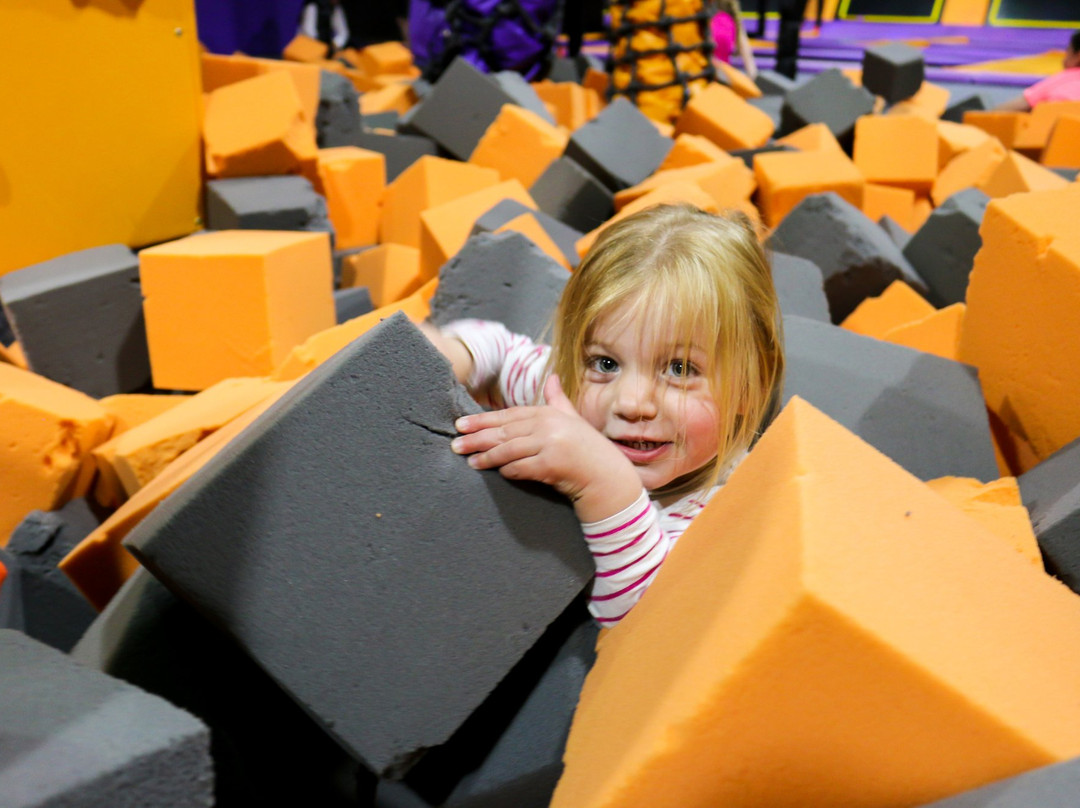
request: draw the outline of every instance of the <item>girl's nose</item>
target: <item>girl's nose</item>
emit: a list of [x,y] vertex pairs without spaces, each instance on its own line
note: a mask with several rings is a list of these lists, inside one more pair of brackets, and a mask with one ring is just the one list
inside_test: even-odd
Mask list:
[[616,384],[618,385],[614,404],[616,415],[623,420],[632,421],[646,420],[655,418],[658,412],[657,395],[657,386],[655,381],[636,374],[624,373]]

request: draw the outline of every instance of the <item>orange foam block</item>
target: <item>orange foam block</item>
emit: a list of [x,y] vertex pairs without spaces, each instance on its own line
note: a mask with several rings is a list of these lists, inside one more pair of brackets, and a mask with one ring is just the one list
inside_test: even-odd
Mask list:
[[956,303],[935,311],[921,319],[895,326],[882,334],[880,339],[953,360],[959,360],[959,343],[966,311],[966,303]]
[[590,104],[586,88],[573,82],[553,82],[548,79],[537,82],[532,82],[532,86],[541,100],[551,112],[557,124],[572,132],[588,121]]
[[18,342],[14,342],[8,346],[0,345],[0,361],[23,369],[28,369],[28,365],[26,361],[25,356]]
[[361,49],[358,55],[358,67],[369,75],[373,76],[383,74],[407,74],[414,68],[411,50],[403,43],[395,40],[368,45]]
[[1021,553],[1028,561],[1042,569],[1042,558],[1027,509],[1023,506],[1019,487],[1015,478],[1009,476],[985,484],[975,478],[953,477],[944,477],[928,481],[926,485],[977,521],[991,532],[1006,540],[1009,546]]
[[272,72],[284,72],[292,78],[301,101],[305,119],[314,123],[317,113],[320,93],[321,70],[319,65],[245,56],[240,54],[222,55],[205,52],[200,55],[201,63],[202,89],[204,93],[211,93],[221,87]]
[[714,63],[721,80],[725,82],[730,88],[743,99],[760,98],[763,94],[761,90],[747,74],[728,63],[718,61]]
[[327,203],[328,213],[335,230],[337,250],[373,245],[377,242],[382,198],[386,183],[386,160],[383,154],[352,146],[319,149],[317,158],[318,174]]
[[1080,169],[1080,114],[1069,114],[1060,116],[1053,128],[1042,156],[1041,161],[1045,166]]
[[714,83],[693,95],[677,119],[675,126],[675,135],[686,133],[702,135],[723,149],[730,151],[760,147],[766,143],[774,130],[774,125],[768,114],[749,104],[734,91],[718,83]]
[[1007,148],[1013,148],[1022,131],[1027,125],[1029,113],[1016,111],[992,111],[970,110],[963,114],[962,122],[982,129],[999,140]]
[[138,491],[68,553],[58,565],[95,608],[102,610],[139,564],[121,544],[122,539],[151,511],[284,393],[289,386],[285,386],[237,417],[181,455],[167,466],[152,480]]
[[1080,434],[1080,366],[1071,359],[1080,354],[1080,234],[1075,223],[1080,197],[1080,185],[1070,184],[1061,190],[1017,194],[990,201],[980,228],[982,247],[976,255],[967,290],[967,310],[960,346],[961,359],[978,367],[986,403],[1015,434],[1029,442],[1039,459],[1044,459]]
[[955,157],[991,139],[990,135],[983,130],[970,125],[961,124],[949,121],[940,120],[935,122],[938,134],[938,160],[939,170],[944,167]]
[[413,107],[418,99],[411,84],[403,83],[394,83],[387,86],[363,92],[360,99],[360,108],[362,115],[371,115],[391,111],[403,114]]
[[107,439],[112,429],[113,419],[101,404],[89,396],[30,372],[8,364],[0,364],[0,546],[6,545],[11,532],[32,509],[53,510],[69,500],[86,494],[94,472],[90,451]]
[[413,323],[420,323],[430,315],[430,302],[438,283],[437,278],[428,281],[409,296],[316,334],[294,349],[272,375],[275,380],[295,380],[316,367],[384,319],[399,311],[403,311]]
[[812,152],[765,152],[754,155],[753,166],[758,186],[758,201],[765,223],[774,227],[801,201],[812,194],[833,191],[857,208],[861,208],[865,179],[857,167],[844,153],[825,150]]
[[776,141],[777,145],[786,145],[804,151],[815,151],[826,150],[838,152],[842,152],[843,150],[836,138],[825,123],[811,123],[796,130],[790,134]]
[[946,111],[950,97],[950,91],[946,88],[927,81],[924,81],[917,92],[910,97],[892,105],[889,110],[889,114],[915,114],[935,122]]
[[393,303],[412,293],[423,283],[420,274],[420,252],[418,248],[392,243],[388,243],[345,257],[342,262],[342,287],[367,287],[373,304],[377,308]]
[[468,240],[477,219],[502,200],[513,199],[536,211],[537,205],[521,183],[514,178],[424,210],[420,215],[421,227],[421,276],[425,281],[436,277],[442,265],[454,255]]
[[741,159],[726,156],[721,160],[694,165],[683,168],[654,172],[649,178],[636,185],[617,192],[614,198],[615,211],[619,211],[629,203],[665,184],[673,182],[691,182],[698,185],[715,199],[721,208],[735,206],[739,201],[749,199],[757,186],[753,172]]
[[1047,144],[1051,133],[1058,119],[1063,115],[1080,115],[1080,101],[1058,101],[1040,103],[1032,109],[1023,127],[1018,135],[1014,148],[1023,152],[1028,156],[1037,155]]
[[335,323],[331,258],[327,233],[241,230],[209,232],[149,248],[139,254],[147,338],[154,384],[158,389],[202,390],[225,378],[266,375],[279,365],[294,346]]
[[1010,149],[1003,159],[988,176],[976,183],[975,187],[992,197],[1003,197],[1018,193],[1060,189],[1069,185],[1069,181],[1057,174],[1016,151]]
[[916,195],[914,191],[908,188],[896,187],[867,182],[863,187],[862,211],[867,217],[876,222],[886,215],[910,232],[915,230],[914,223],[914,210]]
[[938,130],[932,121],[916,115],[871,115],[861,117],[856,121],[853,160],[867,181],[928,192],[938,172]]
[[599,641],[597,662],[587,676],[571,728],[552,808],[691,808],[779,806],[873,808],[917,805],[1080,754],[1080,647],[1066,639],[1080,634],[1080,598],[902,468],[802,400],[795,397],[691,525],[638,605]]
[[213,177],[252,176],[311,172],[315,163],[317,152],[313,120],[307,118],[293,79],[284,71],[271,71],[256,77],[224,86],[210,93],[206,103],[203,131],[207,173]]
[[707,138],[700,135],[684,134],[675,137],[672,148],[657,169],[657,172],[686,167],[716,161],[723,162],[734,158]]
[[500,182],[498,172],[493,169],[429,155],[425,155],[418,159],[387,185],[383,199],[383,211],[380,226],[380,241],[420,248],[420,214],[425,210],[481,189],[490,187]]
[[950,196],[969,187],[976,187],[990,177],[1005,158],[1008,152],[997,138],[989,137],[984,141],[957,155],[940,171],[932,186],[930,194],[935,206],[939,206]]
[[496,170],[502,180],[516,179],[526,188],[530,187],[549,165],[563,153],[569,140],[568,132],[549,123],[534,112],[513,104],[505,104],[481,137],[468,160],[472,164]]
[[888,332],[897,327],[919,321],[933,314],[935,310],[933,306],[907,284],[899,279],[891,283],[880,295],[863,300],[841,323],[842,327],[859,334],[881,339]]
[[107,467],[120,483],[128,497],[143,487],[177,457],[236,417],[268,397],[281,392],[285,383],[258,378],[234,378],[221,381],[144,423],[128,430],[96,448],[93,453],[100,471]]
[[298,34],[284,47],[282,54],[283,59],[293,61],[308,63],[319,63],[327,59],[329,48],[324,42],[309,36]]

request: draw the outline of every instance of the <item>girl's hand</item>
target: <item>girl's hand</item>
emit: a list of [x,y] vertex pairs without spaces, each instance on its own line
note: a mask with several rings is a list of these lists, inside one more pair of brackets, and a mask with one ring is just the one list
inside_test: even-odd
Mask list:
[[507,408],[459,418],[455,425],[462,435],[451,442],[453,452],[469,456],[469,464],[476,469],[496,468],[508,479],[532,480],[551,485],[571,500],[579,519],[585,522],[599,521],[631,505],[641,493],[642,484],[632,464],[612,443],[579,415],[564,394],[557,376],[551,374],[544,386],[545,405]]

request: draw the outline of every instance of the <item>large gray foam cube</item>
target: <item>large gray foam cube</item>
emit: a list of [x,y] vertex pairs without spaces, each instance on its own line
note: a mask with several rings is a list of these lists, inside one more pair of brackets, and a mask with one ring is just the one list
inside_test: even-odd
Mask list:
[[922,808],[1076,808],[1080,791],[1080,757],[1065,762],[1043,767],[932,803],[925,804]]
[[845,149],[850,153],[853,143],[855,122],[859,117],[872,113],[874,105],[874,96],[865,88],[856,86],[836,68],[825,71],[786,94],[781,113],[781,126],[777,133],[778,138],[811,123],[824,123]]
[[878,225],[882,228],[894,243],[903,251],[912,238],[912,234],[887,215],[882,215],[878,221]]
[[214,808],[244,808],[285,804],[340,808],[355,804],[339,773],[358,766],[233,640],[168,590],[146,570],[139,567],[116,594],[71,652],[73,660],[161,697],[198,717],[211,729],[210,751],[214,762]]
[[373,311],[374,307],[367,287],[352,287],[334,290],[335,317],[336,323],[340,324]]
[[536,114],[551,125],[555,125],[556,121],[532,85],[519,72],[509,70],[495,72],[492,77],[507,94],[513,98],[516,104]]
[[416,160],[425,155],[437,155],[439,151],[435,141],[422,135],[408,134],[391,135],[372,132],[363,132],[354,138],[352,145],[383,154],[386,159],[386,182],[390,183]]
[[328,216],[325,198],[316,192],[308,179],[297,175],[283,175],[218,179],[207,181],[206,211],[207,227],[214,230],[241,229],[334,232]]
[[999,475],[990,435],[985,405],[975,368],[963,364],[854,333],[839,327],[795,316],[784,317],[786,362],[783,402],[798,394],[919,478],[928,480],[943,476],[964,476],[986,481],[997,479]]
[[780,305],[781,311],[784,315],[796,315],[824,322],[831,322],[827,299],[824,292],[822,271],[812,261],[783,253],[773,253],[771,260],[773,282]]
[[925,71],[925,65],[922,50],[902,42],[894,42],[865,48],[862,64],[862,85],[873,94],[881,96],[890,104],[910,97],[918,91],[922,84]]
[[71,501],[58,511],[46,512],[38,510],[31,511],[13,531],[6,550],[17,559],[24,617],[24,631],[30,636],[61,651],[68,653],[97,616],[97,612],[72,582],[58,567],[59,562],[101,522],[101,518],[93,511],[85,498]]
[[576,268],[580,261],[576,248],[576,243],[584,234],[542,211],[533,209],[514,199],[503,199],[476,220],[473,227],[473,234],[484,232],[492,232],[518,216],[527,213],[533,216],[559,249],[571,268]]
[[0,629],[0,777],[0,803],[7,808],[66,806],[73,808],[114,808],[118,806],[170,806],[181,808],[212,805],[212,772],[209,751],[209,731],[199,720],[158,697],[74,662],[67,656],[16,631]]
[[838,323],[848,316],[862,300],[879,294],[895,280],[902,279],[922,294],[926,286],[898,247],[882,229],[859,210],[833,192],[807,196],[784,218],[767,240],[771,249],[811,260],[821,269],[825,278],[825,289],[833,321]]
[[625,98],[617,97],[596,116],[573,132],[564,153],[598,179],[613,193],[637,184],[653,173],[667,156],[674,144],[672,139],[660,133],[652,122],[633,104]]
[[544,337],[570,273],[524,236],[515,232],[473,235],[458,253],[440,269],[438,285],[430,303],[432,322],[441,326],[458,319],[470,318],[500,321],[511,331],[539,340]]
[[486,130],[496,118],[504,104],[515,103],[515,98],[504,90],[492,77],[481,72],[462,57],[457,57],[441,75],[428,96],[424,98],[408,122],[409,128],[432,139],[453,156],[461,160],[467,160]]
[[1080,438],[1060,449],[1018,478],[1023,504],[1029,511],[1033,527],[1047,570],[1060,579],[1074,591],[1080,593]]
[[322,69],[320,76],[320,94],[316,117],[316,129],[317,145],[321,148],[335,147],[352,145],[353,140],[362,130],[362,119],[359,106],[359,94],[350,80],[343,75]]
[[541,211],[582,232],[589,232],[604,223],[614,212],[614,193],[587,170],[572,159],[564,155],[551,163],[528,190]]
[[449,448],[456,418],[480,408],[454,380],[449,364],[401,313],[385,320],[310,373],[133,529],[124,543],[151,572],[226,631],[343,746],[378,774],[402,774],[428,748],[445,742],[587,583],[594,569],[569,502],[544,485],[511,483],[494,471],[477,472]]
[[938,308],[965,301],[968,280],[976,254],[983,245],[979,231],[990,197],[977,188],[967,188],[951,196],[935,209],[903,248],[903,254],[926,284],[928,300]]
[[135,391],[149,383],[150,371],[137,258],[128,247],[116,244],[79,251],[0,276],[0,298],[32,371],[96,397]]

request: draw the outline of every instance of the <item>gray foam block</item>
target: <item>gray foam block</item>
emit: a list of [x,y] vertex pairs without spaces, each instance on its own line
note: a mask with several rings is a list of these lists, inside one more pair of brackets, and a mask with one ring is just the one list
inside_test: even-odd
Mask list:
[[337,808],[357,804],[351,797],[359,784],[348,774],[359,766],[232,640],[140,567],[115,595],[70,654],[75,661],[161,697],[200,718],[211,730],[210,750],[215,773],[214,794],[216,808],[279,804],[314,805]]
[[333,232],[324,197],[316,192],[309,180],[297,175],[230,178],[211,180],[206,183],[206,211],[207,227],[214,230],[243,229]]
[[400,775],[428,748],[445,742],[589,581],[593,568],[570,504],[544,485],[511,483],[494,471],[478,472],[449,450],[456,418],[481,409],[454,380],[448,363],[400,312],[363,335],[303,379],[133,529],[124,543],[146,568],[232,636],[319,724],[375,773]]
[[926,284],[928,300],[938,308],[965,301],[969,276],[977,253],[982,245],[979,229],[990,197],[977,188],[967,188],[951,196],[935,209],[903,248],[903,255]]
[[796,315],[824,322],[831,322],[827,300],[824,290],[822,272],[816,264],[806,259],[781,253],[773,253],[771,262],[773,280],[782,313],[786,315]]
[[395,110],[388,110],[384,112],[364,114],[362,118],[363,130],[368,131],[375,129],[381,129],[396,130],[397,125],[401,114]]
[[15,336],[2,306],[0,306],[0,344],[6,347],[11,345],[15,340]]
[[751,98],[747,100],[750,105],[759,109],[767,114],[773,123],[774,130],[779,129],[781,122],[781,114],[784,101],[783,96],[773,95],[763,95],[758,98]]
[[1080,169],[1059,167],[1054,167],[1049,169],[1069,182],[1074,182],[1080,174]]
[[781,126],[776,136],[781,137],[811,123],[824,123],[845,149],[850,153],[853,143],[855,122],[860,116],[872,113],[874,105],[874,95],[864,88],[856,86],[835,67],[821,73],[787,93],[781,115]]
[[405,781],[425,805],[434,804],[449,808],[493,808],[498,805],[519,808],[547,808],[562,768],[562,755],[585,677],[594,662],[598,629],[581,600],[572,604],[450,741],[424,758],[408,775]]
[[373,311],[374,307],[367,287],[351,287],[334,291],[334,298],[336,322],[340,324]]
[[1080,790],[1080,757],[1071,760],[1043,767],[941,800],[926,804],[922,808],[1075,808]]
[[511,331],[539,340],[544,337],[570,273],[524,236],[514,231],[496,234],[482,233],[471,237],[457,254],[440,269],[438,286],[431,300],[431,321],[441,326],[458,319],[473,318],[500,321]]
[[911,240],[912,234],[887,215],[883,215],[878,221],[878,225],[883,229],[890,238],[902,251]]
[[513,98],[516,104],[538,115],[544,120],[554,126],[556,121],[532,85],[519,73],[515,71],[499,71],[492,74],[493,78],[508,95]]
[[925,72],[925,64],[922,50],[902,42],[893,42],[865,48],[862,64],[862,85],[868,90],[876,95],[881,96],[890,104],[910,97],[918,91],[922,84]]
[[511,220],[524,213],[531,214],[559,249],[571,268],[576,268],[580,261],[576,248],[576,243],[584,234],[542,211],[533,209],[516,200],[504,199],[478,218],[473,227],[473,234],[481,232],[492,232]]
[[1022,500],[1029,512],[1034,530],[1047,570],[1076,592],[1080,593],[1080,439],[1076,439],[1017,478]]
[[362,132],[353,139],[352,144],[365,149],[382,153],[386,160],[386,182],[390,183],[407,168],[422,156],[439,154],[439,150],[434,140],[425,136],[413,134],[403,134],[391,135],[373,132]]
[[956,123],[962,123],[964,111],[981,111],[987,109],[985,101],[981,95],[977,93],[971,93],[951,102],[942,115],[940,119]]
[[673,140],[659,132],[656,127],[635,105],[625,98],[617,96],[594,118],[581,126],[572,133],[564,153],[598,179],[613,193],[641,182],[656,170],[673,147]]
[[571,227],[582,232],[589,232],[604,223],[614,212],[614,193],[583,167],[569,157],[563,156],[553,161],[530,187],[529,192],[541,211]]
[[740,149],[729,152],[731,156],[741,158],[748,168],[753,169],[753,159],[757,154],[777,152],[794,152],[799,150],[789,145],[773,144],[768,144],[764,146],[748,149]]
[[580,83],[582,74],[579,69],[577,61],[571,58],[558,56],[553,59],[549,70],[546,76],[547,79],[553,82],[565,82]]
[[459,160],[467,160],[486,130],[496,118],[504,104],[515,103],[515,99],[503,89],[494,79],[478,70],[462,57],[457,57],[438,79],[429,95],[424,99],[408,122],[410,128],[430,138]]
[[209,731],[199,720],[161,698],[79,664],[66,655],[16,631],[0,629],[0,785],[0,802],[8,808],[59,806],[110,808],[116,806],[165,805],[183,808],[212,805],[212,772],[209,750]]
[[96,397],[134,391],[145,386],[151,378],[137,259],[128,247],[116,244],[75,252],[0,276],[0,298],[32,371]]
[[321,148],[335,147],[352,145],[353,138],[360,133],[363,127],[359,104],[359,94],[350,80],[341,74],[323,70],[320,75],[320,94],[316,117],[316,133],[317,145]]
[[846,329],[796,316],[785,316],[786,372],[783,396],[784,404],[794,395],[799,395],[924,481],[947,475],[973,477],[986,482],[999,477],[989,429],[987,414],[976,370],[968,365],[850,332]]
[[768,239],[768,246],[777,251],[805,258],[814,262],[822,271],[825,278],[825,289],[833,322],[842,322],[864,298],[878,295],[894,280],[901,279],[925,295],[925,284],[891,238],[861,211],[833,192],[807,196],[787,214]]
[[85,498],[71,501],[58,511],[47,512],[36,510],[29,513],[11,534],[6,550],[18,560],[24,619],[24,631],[30,636],[63,652],[69,652],[98,614],[72,582],[58,567],[58,562],[102,522]]
[[4,578],[0,583],[0,628],[5,628],[23,631],[25,626],[23,607],[21,576],[21,571],[18,559],[4,548],[0,546],[0,567],[3,567]]
[[756,84],[763,94],[768,95],[777,95],[782,96],[794,89],[797,85],[794,80],[784,75],[772,70],[761,70],[755,80]]

